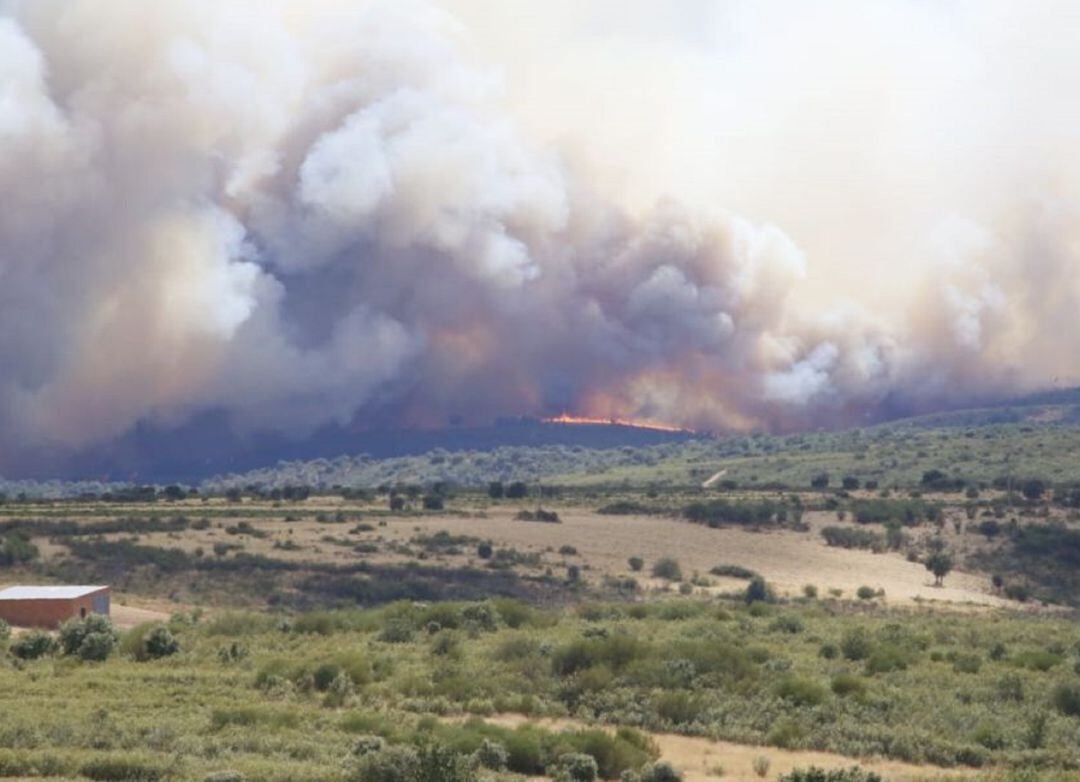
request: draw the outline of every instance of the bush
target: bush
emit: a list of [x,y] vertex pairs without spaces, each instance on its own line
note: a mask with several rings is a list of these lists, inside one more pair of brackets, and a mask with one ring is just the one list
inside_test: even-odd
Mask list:
[[430,744],[419,749],[417,756],[417,762],[412,782],[475,782],[476,772],[470,758],[448,747],[438,744]]
[[653,700],[652,707],[659,718],[674,725],[686,725],[695,721],[702,711],[702,706],[700,700],[690,693],[683,690],[669,690],[658,694]]
[[3,642],[9,640],[11,633],[11,629],[9,624],[4,620],[0,618],[0,642]]
[[474,758],[477,764],[483,767],[491,770],[500,771],[506,769],[509,763],[509,754],[506,748],[503,744],[485,738],[478,749],[474,752]]
[[1051,699],[1054,706],[1061,713],[1068,716],[1080,716],[1080,682],[1062,682],[1055,687],[1052,693]]
[[643,559],[639,557],[635,556],[629,558],[628,563],[630,569],[634,572],[639,572],[643,569],[644,563]]
[[770,729],[766,737],[766,742],[771,745],[783,748],[793,748],[803,739],[805,732],[802,727],[792,719],[782,718],[776,721]]
[[6,537],[0,545],[0,566],[8,566],[26,563],[39,558],[39,549],[21,534],[14,534]]
[[861,600],[872,600],[876,595],[875,590],[871,587],[863,585],[859,587],[856,592],[856,596]]
[[778,782],[882,782],[882,778],[874,772],[855,766],[845,769],[836,769],[826,770],[811,766],[807,768],[796,768],[787,774],[780,777]]
[[757,527],[785,522],[788,517],[788,509],[786,505],[769,500],[754,502],[730,502],[726,500],[713,500],[694,503],[683,508],[683,514],[689,521],[715,528],[725,524]]
[[638,777],[641,782],[683,782],[683,775],[667,761],[656,761],[658,762],[648,764],[642,768]]
[[747,604],[760,603],[772,603],[776,600],[775,595],[772,589],[762,577],[756,576],[750,581],[744,594],[744,599]]
[[104,661],[116,646],[119,640],[119,633],[109,618],[99,614],[91,614],[83,619],[72,619],[61,626],[59,636],[60,644],[65,655],[77,655],[81,659],[89,661]]
[[885,549],[885,541],[882,535],[871,530],[852,527],[829,526],[822,529],[821,533],[828,546],[852,549],[866,549],[878,551]]
[[795,676],[787,676],[776,685],[775,691],[777,696],[798,706],[814,706],[819,705],[827,699],[827,689],[817,682],[809,679]]
[[863,678],[854,674],[846,673],[839,673],[832,679],[831,686],[833,693],[841,697],[853,696],[857,698],[863,696],[866,692],[866,684]]
[[869,635],[864,628],[854,628],[843,635],[840,644],[840,649],[844,657],[849,660],[856,661],[867,659],[873,650],[873,643]]
[[177,640],[167,627],[160,625],[152,628],[142,641],[147,659],[157,659],[176,654],[179,650],[179,644]]
[[664,579],[670,581],[681,581],[682,577],[681,568],[677,560],[669,557],[660,558],[653,566],[651,574],[655,577]]
[[760,576],[756,571],[737,565],[725,564],[721,564],[710,569],[710,574],[720,577],[726,577],[749,580]]
[[570,753],[560,756],[554,778],[559,782],[592,782],[598,777],[598,765],[596,761],[591,755],[579,753]]
[[104,757],[92,760],[84,764],[79,771],[82,775],[92,780],[99,780],[103,782],[155,782],[167,776],[165,768],[128,757]]
[[982,660],[980,656],[976,654],[957,654],[953,661],[953,668],[954,672],[972,674],[978,673],[981,668]]
[[34,630],[21,636],[12,643],[10,650],[15,657],[25,660],[34,660],[47,655],[55,654],[59,647],[55,638],[49,633],[39,630]]
[[392,745],[377,751],[364,754],[356,765],[353,776],[356,782],[414,782],[419,764],[418,753],[411,747]]
[[883,644],[876,647],[867,659],[866,665],[868,673],[873,674],[885,673],[898,670],[905,670],[911,661],[909,653],[894,644]]
[[444,499],[441,495],[435,494],[428,494],[423,497],[422,503],[425,510],[439,511],[444,509]]

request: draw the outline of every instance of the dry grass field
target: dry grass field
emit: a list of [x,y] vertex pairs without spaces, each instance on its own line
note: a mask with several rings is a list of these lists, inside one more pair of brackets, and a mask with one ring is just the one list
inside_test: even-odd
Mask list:
[[[764,778],[775,779],[796,769],[813,766],[824,769],[843,769],[858,764],[892,782],[910,782],[914,780],[961,778],[973,775],[971,769],[941,767],[930,764],[917,765],[879,758],[852,758],[833,753],[754,746],[669,733],[649,733],[659,750],[660,757],[682,771],[686,782],[716,782],[721,779],[731,782],[761,782],[763,777],[753,766],[763,758],[769,762]],[[579,721],[563,719],[529,720],[519,715],[499,715],[486,721],[506,727],[517,727],[523,724],[534,724],[555,730],[588,727]]]
[[[600,584],[605,577],[635,578],[642,589],[652,592],[670,591],[679,585],[651,577],[651,565],[663,557],[677,560],[687,581],[698,575],[693,591],[704,594],[743,589],[746,581],[708,575],[716,565],[736,565],[760,573],[780,595],[797,596],[810,584],[823,594],[852,597],[861,586],[883,591],[883,600],[893,604],[936,602],[972,606],[1016,605],[993,590],[989,573],[958,567],[938,587],[925,567],[896,551],[880,552],[827,546],[820,533],[823,526],[882,527],[838,520],[835,512],[815,511],[804,513],[802,530],[783,527],[699,526],[669,515],[605,515],[584,503],[554,503],[560,523],[518,521],[519,504],[455,503],[448,512],[390,514],[383,505],[360,504],[322,497],[282,506],[265,503],[179,503],[171,509],[195,521],[182,530],[105,533],[97,539],[164,549],[178,549],[198,558],[227,558],[243,553],[301,565],[308,563],[348,567],[363,563],[388,565],[413,563],[450,568],[489,566],[476,552],[481,541],[517,554],[503,564],[506,570],[525,575],[564,575],[569,566],[577,566],[585,583]],[[988,545],[982,537],[958,532],[950,521],[938,530],[924,527],[910,532],[915,540],[940,537],[966,561]],[[43,536],[34,540],[46,564],[69,557],[68,539]],[[87,525],[101,520],[102,505],[68,505],[66,517]],[[163,513],[161,506],[112,509],[113,514]],[[627,563],[634,556],[644,560],[644,568],[635,574]],[[129,611],[143,608],[136,595]]]

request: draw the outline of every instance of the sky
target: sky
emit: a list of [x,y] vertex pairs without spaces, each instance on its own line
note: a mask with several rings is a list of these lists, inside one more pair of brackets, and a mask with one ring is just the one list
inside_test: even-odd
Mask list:
[[717,431],[789,430],[850,425],[1077,383],[1079,373],[1080,159],[1072,150],[1080,129],[1080,6],[1070,2],[850,1],[630,0],[291,0],[145,3],[134,0],[0,0],[0,474],[99,448],[148,425],[166,433],[210,412],[223,418],[222,439],[272,431],[301,439],[324,425],[430,427],[564,413],[651,420]]

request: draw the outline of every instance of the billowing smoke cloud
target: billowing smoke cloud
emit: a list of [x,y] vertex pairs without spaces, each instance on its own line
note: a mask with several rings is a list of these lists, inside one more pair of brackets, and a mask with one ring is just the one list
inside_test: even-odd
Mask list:
[[1080,207],[1075,89],[1080,78],[1080,24],[1072,4],[819,4],[686,2],[687,28],[654,24],[680,15],[660,6],[516,2],[379,0],[148,3],[138,0],[10,0],[0,3],[0,406],[1,470],[30,448],[74,449],[120,435],[141,421],[178,425],[199,411],[225,409],[238,429],[304,432],[329,421],[430,425],[516,414],[576,413],[645,418],[715,429],[828,425],[1011,393],[1080,375]]

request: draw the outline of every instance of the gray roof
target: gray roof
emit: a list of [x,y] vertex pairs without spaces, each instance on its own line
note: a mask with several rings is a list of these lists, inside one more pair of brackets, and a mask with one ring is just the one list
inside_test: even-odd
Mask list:
[[25,586],[19,585],[0,590],[0,600],[52,599],[57,600],[78,598],[108,588],[104,586]]

